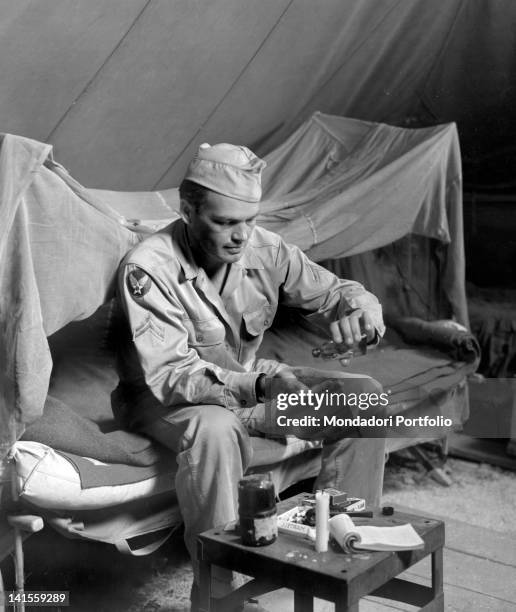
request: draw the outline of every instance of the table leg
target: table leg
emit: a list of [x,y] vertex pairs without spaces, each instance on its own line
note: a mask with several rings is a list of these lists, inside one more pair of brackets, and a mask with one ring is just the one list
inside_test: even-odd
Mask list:
[[356,603],[349,605],[348,606],[346,602],[342,602],[337,601],[336,603],[335,601],[335,612],[359,612],[359,605],[360,604]]
[[199,612],[211,612],[211,564],[199,559]]
[[336,601],[335,604],[335,612],[358,612],[358,603],[356,603],[349,605],[344,601]]
[[443,594],[443,548],[441,547],[432,553],[431,563],[432,583],[432,595],[434,599]]
[[313,612],[313,597],[304,593],[301,593],[297,591],[294,591],[294,612]]

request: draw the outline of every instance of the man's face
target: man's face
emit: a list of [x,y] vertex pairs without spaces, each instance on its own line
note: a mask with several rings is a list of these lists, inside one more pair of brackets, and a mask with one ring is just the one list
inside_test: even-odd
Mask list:
[[188,202],[182,201],[181,206],[188,228],[188,235],[194,256],[198,264],[209,272],[223,265],[237,262],[242,256],[246,245],[256,223],[256,218],[259,211],[259,204],[244,202],[210,191],[207,195],[205,203],[199,206],[198,210]]

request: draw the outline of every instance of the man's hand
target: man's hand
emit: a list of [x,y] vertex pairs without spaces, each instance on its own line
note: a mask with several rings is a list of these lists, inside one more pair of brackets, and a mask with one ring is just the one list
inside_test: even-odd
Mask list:
[[376,333],[374,326],[372,315],[366,310],[359,308],[352,311],[340,319],[331,323],[330,328],[333,341],[338,344],[343,342],[351,348],[359,343],[365,334],[368,343],[374,340]]
[[274,375],[275,383],[275,387],[279,392],[286,393],[297,393],[301,390],[308,390],[308,387],[296,377],[294,373],[290,370],[283,370]]
[[[300,390],[308,390],[308,387],[300,381],[290,369],[286,370],[282,370],[274,375],[274,391],[280,393],[299,393]],[[265,376],[262,375],[258,377],[256,384],[256,394],[259,401],[264,401],[266,389],[265,388]]]

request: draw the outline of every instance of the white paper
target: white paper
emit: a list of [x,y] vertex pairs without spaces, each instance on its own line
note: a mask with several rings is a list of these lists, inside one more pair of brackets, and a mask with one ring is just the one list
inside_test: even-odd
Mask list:
[[392,526],[374,526],[370,525],[356,526],[350,517],[344,514],[340,514],[331,518],[329,522],[330,532],[333,537],[344,550],[396,551],[417,549],[424,547],[424,542],[414,529],[411,524]]

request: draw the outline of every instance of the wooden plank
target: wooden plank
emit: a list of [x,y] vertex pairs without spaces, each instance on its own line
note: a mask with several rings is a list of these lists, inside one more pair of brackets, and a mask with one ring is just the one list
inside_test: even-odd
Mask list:
[[450,436],[449,445],[449,455],[470,460],[484,462],[507,469],[516,471],[516,457],[506,454],[507,439],[483,439],[471,437],[460,433],[455,433]]
[[514,612],[514,604],[511,602],[507,602],[499,598],[491,597],[485,595],[481,593],[471,592],[467,592],[462,589],[452,587],[445,590],[445,611],[450,612]]
[[59,159],[78,180],[90,187],[129,190],[144,190],[152,187],[198,131],[206,119],[238,78],[288,4],[290,0],[221,0],[214,2],[176,0],[172,2],[151,2],[134,27],[59,127],[53,138],[59,150]]
[[[460,586],[450,584],[446,584],[446,573],[444,590],[445,596],[445,610],[450,610],[450,612],[472,612],[470,610],[490,612],[508,612],[515,608],[514,602],[506,599],[498,595],[492,595],[484,593],[480,588],[472,589]],[[423,585],[430,586],[430,579],[427,575],[423,576],[417,574],[413,571],[416,566],[414,566],[401,575],[406,578]]]
[[[445,612],[514,612],[514,604],[495,597],[488,596],[481,593],[469,591],[456,587],[450,586],[444,589]],[[414,607],[398,602],[382,600],[372,597],[368,597],[361,601],[360,612],[392,612],[393,609],[408,612],[413,611]]]
[[[451,550],[445,549],[444,562],[444,582],[446,587],[455,586],[471,592],[479,592],[489,596],[513,603],[516,609],[516,569],[511,566],[476,557]],[[430,575],[430,558],[425,558],[399,576],[412,579],[416,576],[422,577],[426,581]]]
[[[258,600],[260,605],[271,612],[283,612],[293,610],[294,594],[290,589],[283,588],[259,597]],[[394,610],[400,610],[404,612],[413,612],[414,607],[399,602],[381,601],[376,598],[371,600],[363,598],[360,602],[359,608],[360,612],[391,612]],[[335,608],[333,603],[319,598],[314,598],[314,612],[334,612]]]
[[[445,611],[450,612],[503,612],[513,612],[514,604],[503,600],[485,595],[450,586],[445,591]],[[265,595],[258,598],[260,605],[272,612],[282,612],[293,609],[293,592],[287,589],[281,589]],[[395,610],[405,612],[414,612],[414,607],[404,603],[372,597],[362,598],[359,605],[360,612],[391,612]],[[333,603],[315,598],[314,603],[314,612],[334,612]]]
[[414,606],[400,602],[384,600],[373,597],[362,598],[360,602],[360,612],[391,612],[395,610],[406,612],[414,612]]
[[516,538],[491,530],[484,529],[477,526],[469,525],[455,521],[447,520],[446,525],[447,531],[445,548],[491,561],[511,566],[516,568]]
[[429,517],[444,521],[446,531],[445,548],[454,550],[489,560],[516,567],[516,536],[473,525],[444,516],[425,512],[409,507],[401,505],[395,509],[411,514],[423,514]]
[[77,98],[125,34],[148,0],[126,0],[122,2],[106,2],[102,0],[90,0],[86,2],[64,0],[18,1],[2,3],[2,17],[0,27],[0,48],[2,52],[2,86],[0,90],[0,120],[2,131],[23,135],[39,140],[46,140],[51,131]]

